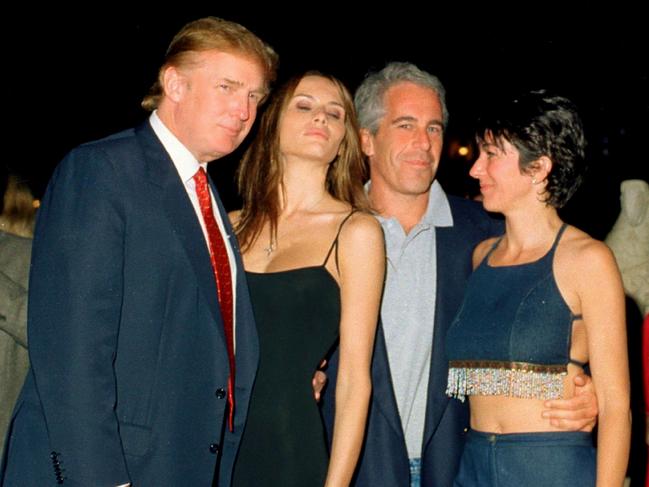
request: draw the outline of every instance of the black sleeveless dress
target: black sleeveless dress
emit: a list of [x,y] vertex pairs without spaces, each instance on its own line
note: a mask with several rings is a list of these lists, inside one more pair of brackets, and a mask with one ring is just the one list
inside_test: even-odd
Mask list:
[[340,296],[338,284],[324,267],[335,248],[336,259],[339,230],[350,215],[343,221],[322,265],[268,273],[246,272],[259,337],[260,353],[259,366],[251,397],[247,420],[233,474],[233,487],[321,487],[324,483],[328,465],[328,454],[325,430],[319,408],[313,396],[312,378],[320,362],[336,344],[339,332],[340,312]]

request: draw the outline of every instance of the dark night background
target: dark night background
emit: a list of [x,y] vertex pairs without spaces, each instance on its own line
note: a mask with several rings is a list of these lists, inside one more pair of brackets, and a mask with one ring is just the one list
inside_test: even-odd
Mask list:
[[[438,176],[448,193],[464,194],[474,189],[466,175],[472,159],[455,156],[452,149],[472,140],[471,126],[482,105],[500,95],[531,88],[548,88],[572,98],[580,109],[588,134],[590,171],[582,188],[563,211],[563,218],[603,240],[620,212],[619,187],[622,179],[649,179],[649,156],[646,145],[649,123],[649,39],[645,16],[620,4],[571,16],[561,7],[532,3],[508,11],[461,6],[450,11],[435,4],[387,4],[388,12],[374,6],[355,6],[363,12],[352,16],[336,4],[311,3],[298,6],[255,6],[241,2],[238,7],[223,7],[218,1],[201,8],[192,8],[188,2],[167,9],[130,6],[120,14],[118,4],[94,2],[91,7],[66,11],[60,3],[37,9],[25,3],[23,15],[4,15],[2,26],[5,119],[4,153],[7,165],[29,182],[36,196],[41,196],[56,164],[74,146],[138,124],[147,116],[138,104],[155,78],[170,39],[186,21],[211,14],[240,22],[271,44],[280,55],[280,82],[291,75],[311,68],[337,75],[354,91],[367,71],[379,69],[388,61],[409,61],[438,76],[447,88],[447,102],[452,117],[446,135],[445,153]],[[244,146],[231,156],[210,165],[210,170],[229,209],[239,205],[232,178]],[[635,436],[632,458],[633,486],[642,484],[644,457],[641,390],[634,386]],[[640,384],[639,327],[639,317],[629,317],[629,338],[634,384]]]
[[[17,70],[4,68],[11,85],[26,91],[24,96],[14,98],[11,91],[5,92],[5,101],[17,105],[17,130],[9,130],[8,148],[14,146],[21,155],[6,162],[29,180],[36,194],[41,195],[55,165],[73,146],[137,124],[146,117],[138,102],[155,78],[169,40],[186,21],[210,14],[241,22],[270,43],[280,55],[280,81],[297,72],[314,68],[339,76],[353,91],[369,69],[379,69],[388,61],[411,61],[439,77],[445,85],[451,118],[447,132],[445,158],[438,176],[448,192],[461,194],[473,189],[466,174],[471,160],[456,157],[451,152],[458,142],[471,143],[471,125],[482,105],[497,96],[529,88],[550,88],[575,100],[582,114],[589,142],[590,173],[584,185],[564,211],[564,218],[603,239],[619,213],[619,182],[627,178],[649,179],[649,157],[644,144],[649,125],[649,44],[644,26],[633,27],[639,13],[606,11],[601,22],[567,19],[564,11],[522,16],[519,20],[505,20],[498,12],[473,10],[449,12],[412,7],[400,14],[372,12],[350,16],[339,12],[319,15],[298,7],[290,13],[298,18],[288,20],[283,9],[249,7],[176,8],[171,12],[112,13],[93,4],[93,14],[85,11],[41,13],[17,23],[20,42],[30,36],[36,41],[36,49],[7,49],[9,60],[15,55]],[[209,166],[229,207],[239,204],[232,186],[232,174],[242,151]]]
[[[156,76],[168,42],[185,22],[209,14],[240,22],[271,44],[280,55],[280,81],[307,68],[331,72],[354,90],[368,70],[380,69],[387,61],[409,61],[438,76],[447,88],[447,101],[451,116],[439,178],[448,192],[462,195],[473,190],[466,174],[472,160],[453,155],[452,150],[459,143],[471,143],[471,125],[482,105],[500,95],[531,88],[549,88],[573,99],[580,109],[588,134],[590,171],[582,188],[562,212],[565,219],[603,240],[619,213],[619,183],[625,179],[649,179],[649,157],[646,146],[649,123],[649,41],[643,14],[620,5],[606,5],[606,11],[569,15],[563,9],[529,3],[523,12],[480,10],[467,6],[448,11],[434,4],[387,4],[395,12],[357,5],[363,13],[351,15],[333,4],[314,3],[298,6],[258,7],[241,3],[239,7],[223,7],[217,1],[204,8],[178,7],[116,14],[117,6],[100,2],[87,9],[64,12],[59,4],[53,12],[38,10],[4,20],[4,48],[5,105],[16,108],[4,147],[8,165],[28,180],[37,197],[41,195],[54,167],[71,147],[137,124],[146,117],[138,103]],[[209,166],[229,209],[239,204],[231,181],[243,147],[233,155]],[[644,454],[637,450],[635,464],[643,463]],[[639,339],[630,328],[630,343],[639,343]],[[633,426],[643,426],[638,415]]]

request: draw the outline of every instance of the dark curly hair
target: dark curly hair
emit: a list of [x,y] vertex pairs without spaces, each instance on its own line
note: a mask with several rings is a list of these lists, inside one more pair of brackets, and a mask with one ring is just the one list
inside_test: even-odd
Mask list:
[[476,137],[479,143],[485,143],[487,138],[497,145],[507,141],[519,151],[519,164],[521,173],[528,173],[536,167],[535,162],[542,156],[548,157],[552,162],[552,167],[547,179],[545,202],[555,208],[563,207],[581,184],[586,167],[585,158],[586,142],[582,123],[574,104],[566,98],[549,93],[545,90],[527,92],[520,96],[496,104],[479,118],[476,129]]

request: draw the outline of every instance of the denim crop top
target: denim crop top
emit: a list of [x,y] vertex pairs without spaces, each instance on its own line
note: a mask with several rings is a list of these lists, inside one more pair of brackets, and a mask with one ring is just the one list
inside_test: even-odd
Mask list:
[[572,313],[560,293],[555,280],[552,267],[555,250],[566,227],[565,223],[559,231],[549,252],[537,261],[519,265],[491,267],[488,263],[489,257],[499,244],[502,237],[496,242],[468,280],[463,303],[447,333],[446,340],[446,351],[449,364],[447,395],[464,400],[465,395],[503,395],[525,398],[551,399],[562,397],[563,381],[569,362],[584,365],[570,359],[572,322],[582,317]]

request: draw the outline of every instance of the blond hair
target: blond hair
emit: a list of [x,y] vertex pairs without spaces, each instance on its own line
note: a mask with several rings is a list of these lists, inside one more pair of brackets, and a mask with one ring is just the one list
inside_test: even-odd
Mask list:
[[163,96],[162,81],[163,74],[169,66],[180,67],[185,67],[193,63],[196,52],[215,50],[241,55],[257,62],[263,70],[267,90],[276,78],[278,62],[278,56],[272,48],[249,30],[240,24],[215,17],[207,17],[187,23],[174,37],[167,50],[164,62],[158,71],[158,78],[142,101],[141,106],[148,111],[152,111],[157,108]]
[[0,230],[24,237],[32,237],[36,210],[34,206],[34,198],[32,193],[26,183],[19,179],[15,175],[10,174],[7,180],[7,184],[3,199],[2,213],[0,215]]

